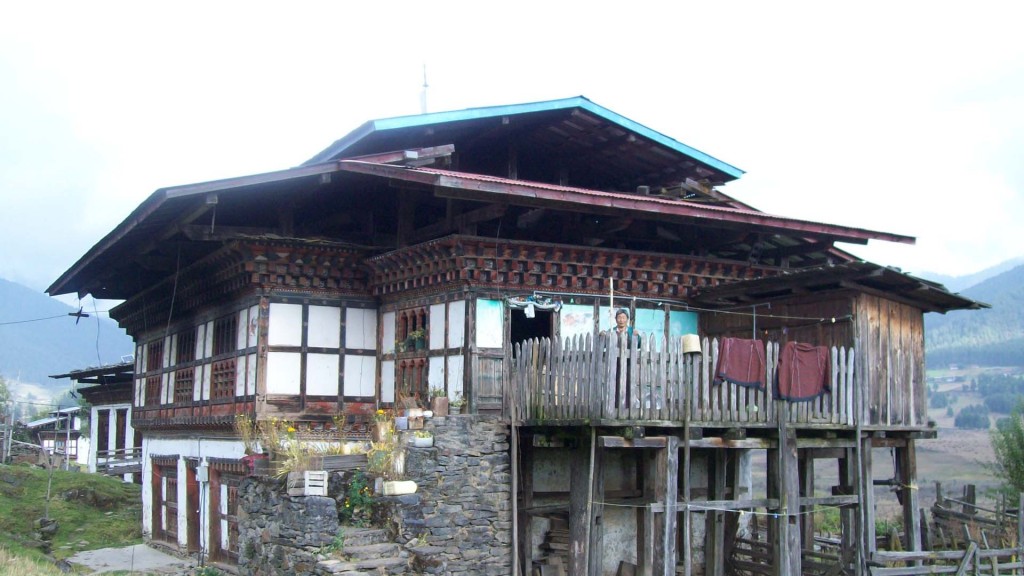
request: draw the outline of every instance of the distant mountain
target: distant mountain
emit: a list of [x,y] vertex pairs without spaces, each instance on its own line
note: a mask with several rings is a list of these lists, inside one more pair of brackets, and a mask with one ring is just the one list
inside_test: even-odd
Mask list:
[[943,284],[947,288],[953,292],[961,292],[978,284],[988,279],[1008,271],[1020,265],[1024,264],[1024,256],[1020,256],[1003,262],[996,265],[974,273],[960,276],[952,276],[935,273],[925,272],[913,275]]
[[50,375],[66,373],[72,370],[120,362],[123,356],[133,354],[133,342],[117,324],[105,316],[98,317],[89,310],[84,310],[91,317],[78,319],[68,314],[77,310],[42,293],[0,278],[0,375],[17,389],[19,384],[36,391],[40,388],[55,394],[71,386],[69,379],[53,380]]
[[961,292],[964,296],[990,304],[992,309],[973,311],[954,311],[944,315],[931,313],[925,316],[926,357],[929,367],[941,367],[952,363],[997,366],[1017,365],[1024,366],[1024,265],[1019,265],[1007,271],[987,279]]

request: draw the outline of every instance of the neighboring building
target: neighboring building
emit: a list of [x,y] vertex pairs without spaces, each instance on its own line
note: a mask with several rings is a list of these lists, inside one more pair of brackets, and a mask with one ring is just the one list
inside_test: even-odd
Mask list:
[[72,371],[66,374],[50,376],[55,379],[69,378],[78,384],[75,388],[90,405],[89,449],[87,461],[89,472],[122,477],[125,481],[141,483],[141,461],[142,435],[132,427],[132,390],[134,383],[134,362],[128,362]]
[[[77,406],[50,411],[47,417],[28,422],[24,425],[33,435],[41,447],[50,454],[56,454],[64,457],[66,462],[79,460],[79,450],[81,442],[81,431],[82,425],[79,413],[81,408]],[[88,454],[86,449],[82,455]]]
[[[764,214],[716,188],[741,176],[741,170],[581,98],[419,115],[368,122],[297,168],[158,190],[51,285],[47,292],[126,300],[110,312],[136,341],[131,426],[142,432],[144,525],[146,537],[227,561],[238,557],[235,508],[244,447],[231,429],[236,414],[283,418],[322,428],[343,411],[356,427],[376,408],[407,399],[424,401],[431,386],[468,400],[469,412],[506,420],[520,433],[512,460],[524,463],[519,491],[521,561],[526,564],[543,519],[533,504],[542,497],[569,513],[573,549],[590,551],[572,559],[571,573],[608,573],[622,557],[664,574],[694,561],[689,544],[692,511],[676,507],[703,487],[703,497],[735,510],[744,508],[736,465],[753,449],[767,449],[776,457],[771,484],[804,507],[825,501],[797,491],[813,459],[834,458],[843,474],[842,491],[831,500],[846,507],[844,549],[873,550],[870,446],[892,446],[901,456],[904,485],[912,485],[914,440],[935,436],[925,417],[923,312],[979,307],[937,285],[853,258],[833,243],[913,242],[912,237]],[[769,354],[791,341],[857,350],[834,360],[845,376],[814,410],[777,402],[763,389],[736,388],[689,377],[647,384],[646,351],[606,374],[583,369],[600,362],[591,343],[572,372],[554,372],[556,360],[543,349],[533,364],[522,364],[537,339],[591,341],[612,326],[611,310],[625,305],[646,345],[688,334],[770,341]],[[709,516],[704,558],[710,574],[721,570],[733,544],[720,542],[726,521]],[[799,564],[800,527],[783,520],[777,545],[780,575]],[[605,489],[647,507],[644,517],[604,507]],[[569,502],[569,483],[589,479],[592,490]],[[778,511],[779,495],[756,503]],[[590,379],[565,386],[583,372]]]

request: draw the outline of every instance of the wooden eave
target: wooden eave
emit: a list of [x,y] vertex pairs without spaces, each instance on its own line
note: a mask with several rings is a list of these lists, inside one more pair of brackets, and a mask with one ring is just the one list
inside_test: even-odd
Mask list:
[[990,308],[988,304],[980,302],[949,292],[942,285],[908,275],[894,269],[866,262],[848,262],[834,266],[790,271],[776,276],[749,280],[744,280],[703,289],[693,297],[698,305],[720,308],[766,302],[780,299],[846,290],[876,295],[916,307],[927,312],[947,312],[952,310]]
[[500,201],[528,206],[578,210],[582,208],[616,214],[627,212],[640,213],[651,217],[711,222],[725,226],[756,227],[765,232],[861,244],[866,244],[870,240],[881,240],[910,244],[915,242],[914,237],[850,227],[826,224],[775,216],[752,210],[746,210],[657,198],[516,180],[429,168],[412,168],[342,159],[338,163],[340,170],[374,175],[400,181],[416,183],[435,187],[435,194],[439,196],[490,202]]

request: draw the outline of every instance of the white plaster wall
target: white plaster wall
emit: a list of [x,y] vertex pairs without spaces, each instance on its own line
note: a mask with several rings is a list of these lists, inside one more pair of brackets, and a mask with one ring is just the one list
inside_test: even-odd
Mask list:
[[309,315],[307,335],[307,345],[311,347],[334,348],[340,348],[341,309],[337,307],[319,306],[310,305],[309,310]]
[[337,395],[338,391],[339,367],[339,356],[335,354],[326,354],[308,353],[306,360],[306,393],[310,395]]
[[[88,468],[89,473],[97,473],[96,460],[96,452],[98,449],[98,428],[97,424],[101,408],[94,405],[90,410],[90,426]],[[102,408],[106,410],[107,406]]]
[[[377,328],[378,322],[376,309],[346,308],[346,328],[345,349],[377,350]],[[392,321],[392,349],[394,338],[393,334],[394,326]]]
[[381,327],[382,325],[382,353],[393,353],[395,349],[396,312],[385,312],[382,316]]
[[300,389],[300,378],[301,354],[288,352],[269,352],[267,359],[267,394],[298,394]]
[[248,319],[249,309],[243,309],[238,312],[237,324],[238,328],[236,335],[236,349],[239,350],[246,348],[246,346]]
[[271,303],[269,309],[268,338],[268,344],[272,346],[300,346],[302,342],[302,304]]
[[381,401],[387,403],[395,401],[395,363],[392,359],[381,362]]
[[376,356],[360,356],[349,354],[345,356],[344,371],[344,396],[353,396],[371,397],[375,395],[376,369]]
[[429,323],[430,329],[428,347],[432,350],[443,349],[445,346],[445,336],[444,332],[445,322],[445,303],[431,305],[429,311]]
[[445,382],[445,372],[444,368],[445,360],[443,357],[430,357],[428,361],[428,384],[430,388],[444,388]]
[[448,304],[448,323],[449,327],[448,342],[448,347],[464,347],[465,337],[466,301],[455,301]]
[[448,356],[448,368],[447,381],[449,396],[450,399],[454,400],[458,394],[463,393],[464,361],[464,357],[461,355]]

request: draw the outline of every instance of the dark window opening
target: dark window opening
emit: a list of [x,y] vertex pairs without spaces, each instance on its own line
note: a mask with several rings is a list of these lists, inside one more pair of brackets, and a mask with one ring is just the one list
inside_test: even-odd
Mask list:
[[548,311],[535,310],[533,318],[528,318],[524,310],[516,309],[511,309],[510,332],[510,342],[514,345],[529,339],[540,338],[551,338],[553,335],[553,314]]

